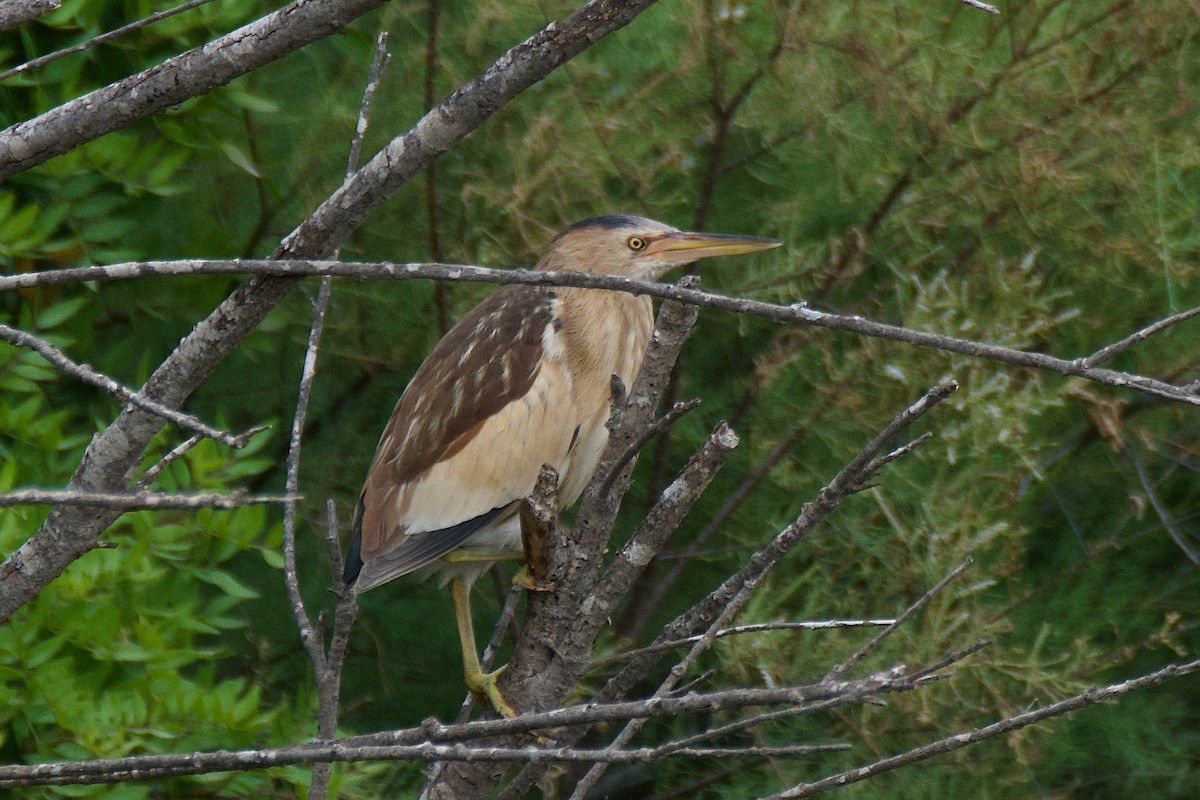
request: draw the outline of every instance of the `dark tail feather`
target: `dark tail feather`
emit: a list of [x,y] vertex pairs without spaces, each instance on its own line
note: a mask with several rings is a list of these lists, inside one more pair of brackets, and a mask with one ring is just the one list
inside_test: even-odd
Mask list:
[[361,534],[363,510],[363,504],[360,497],[354,520],[351,537],[345,559],[343,578],[344,584],[352,586],[358,578],[364,563],[361,557]]

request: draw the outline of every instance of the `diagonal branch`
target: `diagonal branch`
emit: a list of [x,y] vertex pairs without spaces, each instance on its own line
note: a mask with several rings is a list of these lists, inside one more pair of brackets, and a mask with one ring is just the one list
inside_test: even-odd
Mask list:
[[1130,692],[1200,671],[1200,659],[1182,664],[1171,665],[1143,676],[1107,686],[1090,688],[1081,693],[1044,707],[1010,717],[987,726],[955,734],[897,755],[893,756],[807,784],[802,784],[762,800],[787,800],[812,796],[828,790],[870,778],[880,773],[900,768],[1001,735],[1102,702],[1115,699]]
[[[754,585],[803,538],[839,507],[842,501],[857,491],[871,476],[870,469],[893,439],[957,390],[957,383],[952,381],[934,387],[898,415],[851,460],[818,494],[816,498],[805,505],[797,519],[780,533],[766,546],[754,554],[743,568],[666,626],[651,644],[652,646],[690,636],[702,626],[706,626],[728,608],[731,601],[748,585]],[[628,664],[608,682],[598,699],[607,700],[622,696],[647,673],[658,657],[658,653],[650,652]]]
[[899,627],[916,614],[937,594],[973,564],[973,559],[968,557],[908,607],[899,617],[846,659],[831,669],[826,679],[838,680],[860,661],[880,647]]

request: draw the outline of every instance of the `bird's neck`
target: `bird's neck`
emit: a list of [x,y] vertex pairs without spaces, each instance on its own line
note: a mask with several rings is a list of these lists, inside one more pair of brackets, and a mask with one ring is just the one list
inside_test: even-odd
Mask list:
[[556,290],[561,306],[562,334],[571,374],[597,386],[579,386],[577,390],[591,393],[597,391],[606,399],[611,375],[617,374],[628,389],[636,375],[649,342],[653,327],[653,310],[650,298],[621,292],[564,287]]

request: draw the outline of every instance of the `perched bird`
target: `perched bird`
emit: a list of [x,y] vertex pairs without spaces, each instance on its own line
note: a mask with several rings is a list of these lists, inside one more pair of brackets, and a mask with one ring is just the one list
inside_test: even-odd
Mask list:
[[[495,561],[522,559],[519,503],[532,492],[543,464],[558,471],[560,502],[566,507],[577,499],[594,472],[607,439],[611,375],[631,385],[647,348],[654,322],[651,298],[614,291],[509,285],[471,310],[442,338],[412,378],[386,426],[362,488],[343,577],[361,592],[409,573],[438,576],[452,593],[467,686],[503,716],[515,714],[495,686],[501,670],[484,674],[477,656],[469,604],[470,585]],[[535,267],[542,270],[579,271],[655,280],[669,270],[705,257],[746,253],[778,246],[779,241],[759,237],[683,232],[659,222],[626,214],[589,218],[566,229],[553,240]]]

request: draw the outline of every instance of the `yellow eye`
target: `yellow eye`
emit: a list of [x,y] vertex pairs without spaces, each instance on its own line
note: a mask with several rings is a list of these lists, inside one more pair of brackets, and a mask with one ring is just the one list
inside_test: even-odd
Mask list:
[[636,236],[631,236],[627,241],[627,246],[634,251],[642,251],[646,246],[646,242],[643,238]]

